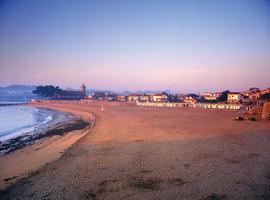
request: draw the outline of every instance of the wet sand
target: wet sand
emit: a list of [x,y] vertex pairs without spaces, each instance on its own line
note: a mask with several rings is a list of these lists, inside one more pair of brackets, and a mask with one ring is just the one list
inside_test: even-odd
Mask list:
[[[92,129],[86,130],[86,135],[70,148],[58,159],[47,164],[28,177],[19,181],[0,194],[3,199],[152,199],[270,199],[270,121],[232,121],[231,119],[239,115],[235,112],[229,111],[175,108],[152,108],[120,105],[116,103],[103,103],[97,102],[86,105],[71,103],[40,103],[33,106],[45,107],[71,113],[85,120],[95,119],[95,125]],[[102,105],[105,111],[100,111]]]
[[70,147],[83,136],[84,136],[85,132],[81,130],[79,131],[73,131],[67,134],[62,136],[57,135],[49,138],[43,139],[35,143],[24,148],[8,154],[0,156],[0,165],[1,163],[0,172],[0,189],[3,189],[12,184],[23,178],[28,176],[32,173],[39,169],[44,165],[48,163],[61,157],[64,151]]

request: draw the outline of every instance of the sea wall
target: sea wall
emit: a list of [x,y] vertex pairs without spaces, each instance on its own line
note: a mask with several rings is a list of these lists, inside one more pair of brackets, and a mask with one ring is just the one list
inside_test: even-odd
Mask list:
[[235,110],[239,110],[242,106],[243,105],[237,104],[217,104],[199,103],[192,104],[184,103],[176,103],[152,102],[136,102],[137,106],[142,106],[159,107],[178,107],[195,108],[212,109],[218,109]]
[[270,102],[268,102],[264,103],[264,104],[262,112],[262,117],[263,119],[267,119],[270,120]]

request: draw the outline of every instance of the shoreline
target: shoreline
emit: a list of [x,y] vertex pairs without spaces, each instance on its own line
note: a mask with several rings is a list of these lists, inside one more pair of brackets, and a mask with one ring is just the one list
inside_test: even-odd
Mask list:
[[88,133],[89,129],[91,129],[93,122],[87,122],[76,116],[71,113],[61,111],[51,108],[42,108],[29,103],[30,107],[45,109],[52,111],[56,118],[46,124],[45,124],[37,130],[31,132],[5,141],[5,142],[0,143],[0,182],[0,190],[4,190],[11,185],[24,178],[30,175],[44,166],[48,163],[60,158],[61,156],[81,138]]
[[[28,106],[24,105],[16,105],[12,106],[8,106],[8,107],[12,107],[13,110],[15,106],[18,109],[33,109],[28,111],[29,112],[33,115],[36,121],[36,123],[28,124],[25,125],[20,127],[11,128],[11,130],[6,130],[4,134],[0,136],[0,144],[6,142],[11,139],[15,139],[17,137],[26,135],[30,135],[39,134],[39,132],[45,131],[47,128],[58,123],[62,123],[71,119],[75,117],[72,116],[65,113],[61,113],[51,109],[37,108],[32,108]],[[11,123],[15,123],[17,122],[13,120],[9,122]],[[40,119],[42,115],[43,116],[41,121]]]
[[[5,140],[0,141],[0,156],[4,155],[23,148],[28,145],[34,144],[37,141],[43,138],[48,137],[55,135],[60,135],[66,132],[74,130],[82,129],[89,125],[89,123],[83,121],[68,113],[60,112],[59,111],[46,108],[36,108],[44,112],[44,110],[52,115],[52,119],[44,124],[38,124],[32,127],[24,128],[19,131],[7,135],[0,138]],[[28,129],[33,129],[33,130],[22,133]]]

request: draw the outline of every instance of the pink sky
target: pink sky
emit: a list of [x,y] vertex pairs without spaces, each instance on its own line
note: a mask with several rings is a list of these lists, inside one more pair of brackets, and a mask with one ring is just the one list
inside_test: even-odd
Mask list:
[[215,1],[215,3],[196,1],[155,1],[155,3],[133,1],[105,2],[95,1],[71,3],[61,2],[34,1],[30,0],[26,2],[8,1],[0,5],[0,86],[6,86],[12,84],[29,84],[33,85],[50,84],[58,85],[63,88],[68,87],[78,88],[83,81],[88,88],[107,89],[118,91],[129,90],[163,90],[167,89],[178,92],[192,92],[219,91],[227,89],[234,91],[241,91],[253,87],[266,88],[270,87],[270,4],[265,1]]

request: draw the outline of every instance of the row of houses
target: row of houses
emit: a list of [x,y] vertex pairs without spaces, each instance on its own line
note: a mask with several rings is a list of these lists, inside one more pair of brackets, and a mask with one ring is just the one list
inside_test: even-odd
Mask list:
[[227,102],[230,103],[234,103],[249,104],[253,104],[261,100],[269,100],[270,98],[270,88],[264,89],[265,90],[261,90],[258,88],[250,88],[250,89],[244,92],[232,92],[228,93]]
[[[251,88],[244,92],[227,92],[227,97],[226,99],[227,103],[234,104],[254,104],[258,101],[263,100],[269,100],[270,98],[270,88],[269,88],[262,90],[258,89],[260,88],[253,87],[255,88]],[[217,93],[205,93],[201,94],[202,97],[207,100],[215,101],[223,94],[219,92]]]
[[123,101],[134,102],[168,102],[169,100],[170,95],[166,93],[156,94],[130,94],[126,96],[124,95],[117,95],[109,93],[102,92],[99,92],[89,95],[88,96],[89,99],[100,100],[118,101],[125,102]]
[[155,94],[148,95],[146,94],[130,94],[127,98],[128,101],[131,102],[138,102],[136,101],[141,102],[168,102],[169,100],[169,96],[168,94],[164,92],[165,93]]
[[[124,96],[126,95],[118,95],[102,92],[98,92],[87,96],[89,99],[100,100],[116,101],[125,102],[174,102],[193,103],[201,102],[201,99],[205,97],[199,95],[193,94],[174,94],[174,95],[163,92],[164,93],[152,94],[131,94]],[[206,100],[217,100],[217,97],[216,99],[211,98]]]
[[230,91],[221,92],[194,94],[169,94],[165,92],[161,93],[153,94],[139,94],[119,95],[109,92],[96,92],[87,96],[86,92],[86,88],[85,84],[82,84],[79,91],[72,91],[62,90],[61,93],[56,96],[55,99],[66,100],[92,99],[97,100],[103,100],[114,101],[127,102],[125,101],[132,102],[177,102],[193,104],[196,103],[209,103],[226,102],[230,104],[254,104],[261,100],[270,100],[270,88],[262,90],[258,88],[251,88],[244,92],[228,92]]
[[227,91],[222,93],[222,92],[209,93],[193,94],[169,94],[165,92],[156,94],[140,94],[118,95],[109,93],[99,92],[93,94],[88,96],[88,98],[97,100],[101,100],[118,101],[122,102],[126,101],[131,102],[174,102],[193,103],[216,103],[219,101],[226,102],[230,104],[244,104],[253,103],[263,98],[270,99],[270,88],[261,91],[257,88],[251,88],[244,92],[231,92]]
[[116,95],[108,93],[102,92],[98,92],[87,96],[89,99],[98,100],[118,101],[123,102],[175,102],[194,103],[199,102],[200,96],[193,94],[183,95],[185,94],[169,94],[165,92],[161,93],[153,94],[138,94],[120,95]]

